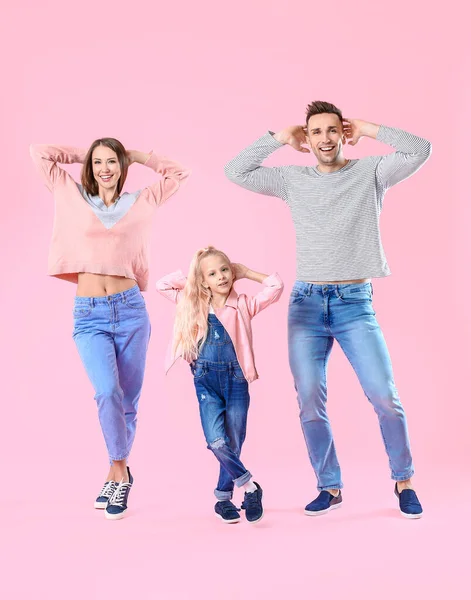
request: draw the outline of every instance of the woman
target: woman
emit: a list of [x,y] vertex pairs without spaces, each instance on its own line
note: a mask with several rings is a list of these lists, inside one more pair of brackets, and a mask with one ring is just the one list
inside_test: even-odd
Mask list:
[[[125,149],[114,137],[95,140],[88,151],[66,147],[31,145],[31,155],[48,188],[54,195],[56,205],[54,226],[49,258],[48,274],[77,284],[74,312],[74,339],[88,375],[94,387],[100,421],[109,456],[110,467],[106,481],[95,503],[95,508],[105,509],[106,519],[120,519],[126,514],[128,497],[133,481],[127,462],[135,436],[137,409],[143,381],[147,348],[150,335],[150,322],[141,291],[148,288],[148,250],[152,216],[156,209],[178,190],[181,183],[190,173],[181,166],[163,157]],[[122,192],[129,165],[135,162],[146,165],[162,176],[160,180],[141,191],[133,193]],[[80,185],[58,164],[83,163]]]

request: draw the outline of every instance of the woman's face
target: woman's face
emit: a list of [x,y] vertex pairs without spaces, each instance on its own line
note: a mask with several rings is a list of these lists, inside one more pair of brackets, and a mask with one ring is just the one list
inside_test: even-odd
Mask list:
[[106,146],[100,145],[95,148],[92,154],[92,164],[94,177],[97,182],[99,187],[107,191],[116,189],[121,175],[121,170],[117,155],[114,151]]

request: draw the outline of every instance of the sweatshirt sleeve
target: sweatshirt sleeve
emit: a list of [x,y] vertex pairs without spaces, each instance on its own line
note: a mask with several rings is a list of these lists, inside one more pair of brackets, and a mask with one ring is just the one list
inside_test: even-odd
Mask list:
[[152,150],[150,156],[144,165],[154,170],[157,173],[162,175],[162,179],[147,187],[153,195],[157,205],[161,205],[174,194],[177,192],[181,185],[190,175],[190,171],[178,163],[163,156],[157,156]]
[[395,148],[396,152],[381,157],[376,167],[376,178],[383,191],[400,182],[406,179],[416,172],[430,157],[432,148],[431,143],[425,139],[416,136],[399,129],[387,127],[381,124],[377,137],[378,141],[385,143]]
[[268,276],[262,283],[265,286],[263,290],[253,297],[247,297],[247,305],[250,316],[252,318],[261,311],[279,300],[283,291],[284,285],[281,279],[277,273],[275,273]]
[[177,303],[186,284],[187,279],[182,271],[178,270],[167,275],[160,279],[156,284],[157,291],[169,300],[175,303]]
[[66,173],[62,168],[58,166],[58,163],[64,164],[83,163],[86,155],[86,150],[73,147],[56,146],[46,145],[40,145],[32,144],[30,147],[30,154],[35,165],[49,190],[52,191],[57,183]]
[[252,191],[266,195],[280,197],[287,202],[287,188],[285,178],[282,171],[283,167],[265,167],[261,166],[264,160],[275,151],[284,145],[274,139],[273,135],[268,132],[241,152],[225,166],[225,173],[229,180],[238,185]]

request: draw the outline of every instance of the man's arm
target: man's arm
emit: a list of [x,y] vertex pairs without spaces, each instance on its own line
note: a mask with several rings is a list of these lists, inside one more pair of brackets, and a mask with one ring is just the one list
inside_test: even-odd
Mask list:
[[376,168],[376,176],[379,183],[384,190],[404,180],[413,174],[427,161],[431,154],[432,147],[429,141],[402,130],[355,119],[344,119],[344,130],[350,145],[355,145],[362,136],[370,137],[394,147],[397,151],[380,158]]
[[277,134],[267,133],[245,149],[225,166],[225,175],[233,182],[249,190],[266,195],[279,197],[287,201],[287,191],[286,182],[281,168],[277,167],[270,168],[261,166],[264,160],[283,145],[288,144],[297,150],[303,152],[310,152],[300,144],[307,143],[303,126],[294,126],[283,130]]

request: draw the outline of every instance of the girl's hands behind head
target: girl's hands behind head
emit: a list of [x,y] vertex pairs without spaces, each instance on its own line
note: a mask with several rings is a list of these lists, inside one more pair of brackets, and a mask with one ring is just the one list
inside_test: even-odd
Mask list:
[[231,263],[232,268],[234,273],[234,281],[242,279],[245,277],[248,270],[248,268],[242,264],[238,263]]

